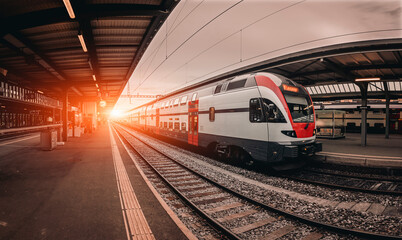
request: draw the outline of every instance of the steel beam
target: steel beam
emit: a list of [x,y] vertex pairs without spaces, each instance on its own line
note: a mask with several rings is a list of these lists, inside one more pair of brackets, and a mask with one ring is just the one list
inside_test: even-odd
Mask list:
[[62,117],[63,127],[63,131],[62,135],[64,143],[65,142],[67,142],[68,138],[68,100],[69,102],[68,95],[68,89],[66,88],[67,89],[63,89],[63,102]]
[[358,85],[361,91],[362,102],[361,107],[361,146],[365,147],[367,144],[367,97],[368,83],[366,82],[362,83],[359,83]]
[[384,89],[385,93],[386,103],[386,115],[385,132],[385,138],[388,139],[389,139],[390,121],[390,111],[389,107],[390,103],[390,95],[387,83],[385,82],[383,82]]

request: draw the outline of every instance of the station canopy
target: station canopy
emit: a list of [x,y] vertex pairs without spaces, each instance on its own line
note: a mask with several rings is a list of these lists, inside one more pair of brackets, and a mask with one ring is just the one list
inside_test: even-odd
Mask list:
[[307,90],[315,101],[319,101],[361,98],[361,91],[358,85],[364,83],[368,84],[367,89],[369,99],[370,98],[384,99],[387,91],[391,99],[398,99],[402,98],[402,39],[385,39],[383,40],[360,42],[330,46],[294,54],[275,59],[256,67],[265,70],[281,74],[305,86]]
[[174,0],[43,0],[38,1],[22,0],[3,0],[0,4],[0,69],[6,76],[6,80],[20,86],[42,91],[48,96],[60,99],[61,93],[69,88],[69,100],[74,101],[94,101],[105,100],[108,107],[113,107],[144,52],[154,36],[169,14],[178,3]]

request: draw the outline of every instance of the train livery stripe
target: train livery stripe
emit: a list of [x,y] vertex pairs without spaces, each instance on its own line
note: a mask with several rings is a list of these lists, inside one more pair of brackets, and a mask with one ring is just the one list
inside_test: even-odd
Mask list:
[[[304,138],[311,137],[313,136],[313,132],[315,128],[315,123],[294,123],[293,120],[292,116],[285,98],[282,92],[279,88],[271,79],[266,76],[262,76],[256,75],[255,78],[258,86],[261,86],[266,87],[273,91],[275,94],[279,99],[284,108],[287,113],[289,119],[293,129],[295,131],[298,138]],[[311,101],[311,97],[309,95],[310,99]]]

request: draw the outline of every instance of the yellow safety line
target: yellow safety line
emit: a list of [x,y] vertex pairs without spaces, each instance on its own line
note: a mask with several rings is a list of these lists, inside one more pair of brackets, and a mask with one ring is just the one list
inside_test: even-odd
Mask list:
[[110,124],[109,123],[109,128],[111,144],[113,159],[115,170],[119,194],[120,197],[124,220],[128,237],[128,239],[155,239],[153,234],[146,220],[135,194],[128,176],[112,131]]
[[154,195],[171,218],[183,233],[189,240],[196,240],[198,239],[184,224],[179,218],[170,208],[160,195],[146,176],[139,165],[135,159],[136,159],[132,152],[128,149],[127,145],[122,140],[119,135],[117,135],[121,142],[124,147],[140,173],[142,177]]

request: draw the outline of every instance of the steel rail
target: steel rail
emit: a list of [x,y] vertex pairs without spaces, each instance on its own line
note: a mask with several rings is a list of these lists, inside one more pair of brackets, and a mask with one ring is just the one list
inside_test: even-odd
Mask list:
[[[306,179],[301,177],[297,177],[286,174],[283,174],[279,176],[281,176],[288,179],[300,182],[309,184],[313,184],[331,188],[338,189],[353,191],[358,192],[376,194],[385,194],[390,195],[401,196],[402,192],[397,191],[381,190],[374,189],[362,188],[351,186],[336,184],[332,183],[328,183],[321,181]],[[327,173],[318,173],[324,175]],[[348,177],[353,179],[355,177]]]
[[[191,208],[196,212],[203,218],[214,228],[223,233],[229,239],[238,240],[242,239],[239,236],[228,229],[217,221],[211,217],[204,211],[198,207],[178,189],[171,184],[154,166],[146,160],[146,157],[138,151],[136,149],[115,127],[116,132],[118,132],[122,138],[126,141],[134,152],[150,167],[167,186],[174,192]],[[137,138],[126,130],[124,128],[123,130],[141,142],[144,143],[144,142]],[[168,157],[162,154],[171,161],[178,163],[169,157]],[[152,150],[156,150],[154,148],[150,147]],[[178,166],[182,167],[179,163]],[[146,144],[146,146],[150,146]],[[159,151],[155,151],[159,153]],[[188,170],[187,168],[184,169]]]
[[338,173],[322,171],[313,169],[304,169],[302,170],[307,171],[315,173],[330,175],[337,176],[354,178],[359,179],[368,180],[383,181],[398,182],[402,182],[402,179],[394,179],[378,177],[364,176],[356,176],[342,173]]
[[329,224],[309,219],[293,213],[288,212],[272,206],[266,204],[259,201],[246,196],[236,191],[224,186],[205,176],[193,170],[179,162],[173,159],[169,156],[137,137],[135,135],[123,128],[124,131],[152,149],[164,156],[170,159],[187,170],[202,178],[208,182],[238,197],[242,199],[265,209],[285,216],[292,219],[314,227],[322,228],[337,234],[341,233],[348,235],[353,235],[359,237],[368,239],[401,240],[402,236],[384,235],[365,231],[353,229],[349,229],[342,227]]

